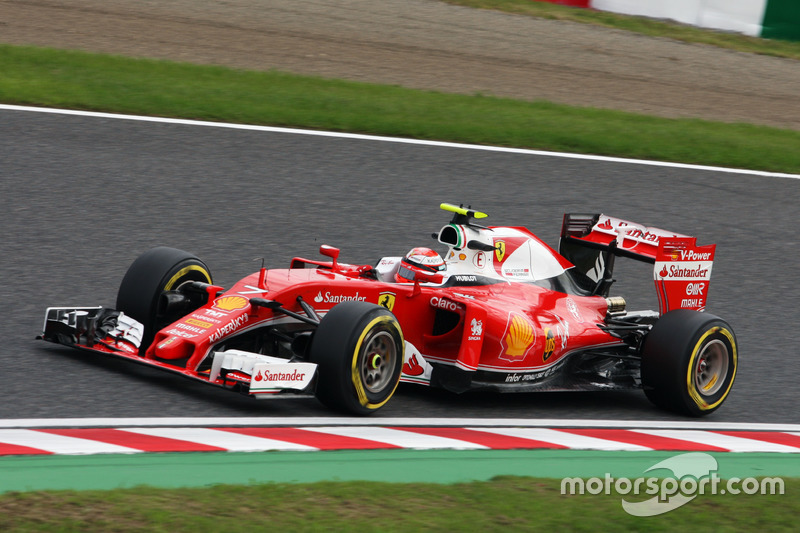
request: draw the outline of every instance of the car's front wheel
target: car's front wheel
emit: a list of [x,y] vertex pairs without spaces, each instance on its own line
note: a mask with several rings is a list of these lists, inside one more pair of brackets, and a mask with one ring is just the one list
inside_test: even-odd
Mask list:
[[334,409],[360,415],[373,413],[387,403],[393,394],[399,382],[404,356],[404,341],[400,326],[393,314],[384,307],[365,302],[345,302],[335,306],[323,318],[313,336],[310,349],[310,360],[318,365],[318,379],[316,396],[322,403]]
[[175,321],[181,316],[163,309],[158,304],[163,293],[178,289],[184,282],[195,281],[212,284],[212,277],[208,268],[201,260],[189,253],[178,249],[166,247],[156,247],[140,255],[131,265],[124,276],[119,288],[116,304],[116,309],[135,319],[144,325],[144,334],[139,352],[143,354],[153,339],[157,331]]

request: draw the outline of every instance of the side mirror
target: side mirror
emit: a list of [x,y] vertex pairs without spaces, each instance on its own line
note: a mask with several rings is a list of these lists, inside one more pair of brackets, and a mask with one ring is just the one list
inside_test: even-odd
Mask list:
[[414,287],[410,297],[414,297],[421,294],[420,283],[424,282],[441,284],[444,278],[444,274],[437,272],[432,272],[414,271]]
[[340,253],[340,249],[328,245],[322,244],[319,250],[321,255],[328,257],[332,259],[332,267],[334,271],[338,268],[338,264],[337,260]]
[[415,271],[415,281],[427,283],[442,283],[445,275],[440,272],[433,272]]

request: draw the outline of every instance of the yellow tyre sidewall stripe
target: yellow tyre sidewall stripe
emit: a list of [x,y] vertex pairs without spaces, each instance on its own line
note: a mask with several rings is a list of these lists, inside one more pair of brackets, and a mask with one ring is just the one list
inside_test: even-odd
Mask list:
[[[714,327],[709,330],[699,339],[694,348],[688,364],[687,373],[687,390],[690,396],[699,409],[704,411],[713,409],[720,405],[727,396],[732,386],[735,376],[737,368],[737,350],[735,341],[731,332],[723,327]],[[731,377],[729,382],[727,388],[717,401],[711,404],[707,403],[695,386],[694,376],[697,359],[701,353],[704,342],[708,337],[717,333],[727,338],[732,351],[731,358],[732,367]],[[725,380],[725,375],[720,377]]]
[[400,338],[396,356],[402,361],[403,357],[404,344],[402,332],[399,325],[393,317],[384,315],[374,319],[363,329],[355,347],[353,354],[351,368],[351,379],[356,391],[359,403],[364,407],[371,410],[377,409],[383,406],[393,395],[399,383],[399,378],[395,383],[391,393],[381,403],[370,403],[360,377],[358,366],[359,355],[365,339],[367,335],[375,327],[379,325],[385,324],[396,330]]
[[163,290],[172,290],[176,282],[181,278],[189,273],[194,271],[199,272],[205,277],[208,283],[211,283],[211,277],[207,270],[202,267],[198,265],[190,265],[180,270],[168,281]]

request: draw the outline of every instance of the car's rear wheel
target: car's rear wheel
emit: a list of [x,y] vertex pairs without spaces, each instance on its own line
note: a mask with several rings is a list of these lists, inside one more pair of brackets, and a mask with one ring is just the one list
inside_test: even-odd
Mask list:
[[185,251],[167,247],[156,247],[140,255],[131,265],[124,276],[119,288],[116,304],[116,309],[135,319],[143,324],[145,329],[139,353],[143,354],[152,341],[157,331],[181,317],[158,307],[163,292],[175,290],[188,281],[197,281],[212,284],[212,277],[208,268],[200,259]]
[[360,415],[372,413],[384,405],[392,396],[399,382],[404,354],[404,342],[400,326],[393,314],[384,307],[365,302],[344,302],[336,306],[324,316],[313,336],[310,349],[310,360],[318,365],[317,398],[324,404],[334,409]]
[[716,316],[689,310],[677,310],[667,313],[658,320],[645,340],[642,355],[642,384],[646,395],[656,406],[694,416],[706,415],[716,410],[728,396],[736,374],[738,359],[736,338],[729,324]]

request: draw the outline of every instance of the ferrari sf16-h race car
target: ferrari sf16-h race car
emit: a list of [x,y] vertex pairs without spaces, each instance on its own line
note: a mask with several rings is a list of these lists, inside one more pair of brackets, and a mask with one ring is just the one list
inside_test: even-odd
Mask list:
[[[488,215],[468,208],[443,203],[440,208],[452,213],[452,221],[432,236],[448,248],[444,257],[427,248],[415,249],[405,257],[384,257],[373,264],[355,265],[339,262],[339,248],[320,246],[321,259],[292,258],[288,269],[260,269],[226,289],[213,283],[209,268],[191,253],[159,246],[136,258],[121,281],[115,307],[48,307],[41,339],[144,364],[257,398],[283,394],[313,395],[330,408],[355,414],[373,413],[389,401],[400,381],[455,391],[494,390],[498,392],[641,389],[656,406],[694,416],[709,414],[721,405],[731,390],[737,367],[737,341],[729,323],[704,312],[716,245],[697,246],[696,239],[600,214],[566,214],[563,219],[558,253],[524,227],[485,226],[475,223]],[[621,296],[610,296],[614,263],[619,256],[653,263],[659,310],[632,311]]]

